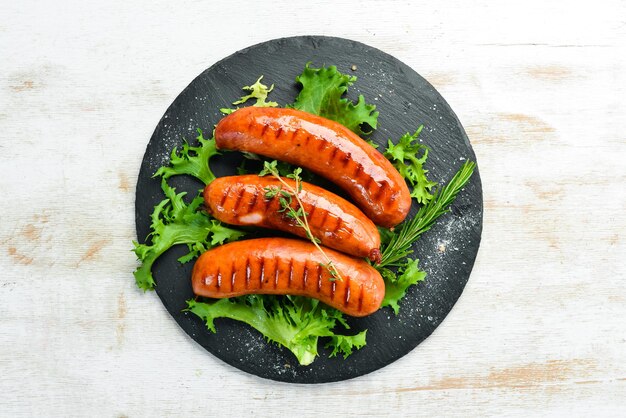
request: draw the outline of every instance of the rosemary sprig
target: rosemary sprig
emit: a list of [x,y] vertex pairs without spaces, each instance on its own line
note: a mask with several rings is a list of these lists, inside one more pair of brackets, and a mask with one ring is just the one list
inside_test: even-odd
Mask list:
[[[331,276],[330,281],[342,280],[341,276],[331,260],[319,244],[320,240],[313,236],[307,218],[308,214],[304,210],[304,206],[298,194],[302,189],[302,181],[300,176],[302,172],[301,168],[296,168],[293,173],[285,176],[294,180],[295,184],[295,188],[288,184],[279,174],[276,161],[269,162],[265,161],[263,170],[259,174],[259,176],[264,176],[269,174],[276,178],[281,184],[282,188],[274,187],[265,188],[265,197],[269,199],[273,198],[280,194],[279,201],[281,208],[278,212],[285,212],[286,216],[294,220],[298,226],[304,229],[308,238],[315,246],[325,259],[325,263],[319,263],[328,270]],[[297,204],[297,209],[292,206],[294,197]]]
[[455,199],[460,190],[466,185],[473,173],[476,165],[473,161],[466,161],[448,184],[441,188],[437,189],[433,195],[432,199],[425,203],[414,217],[408,221],[402,224],[397,233],[394,233],[388,244],[384,248],[382,252],[382,262],[376,266],[377,270],[387,266],[401,266],[407,256],[412,253],[411,246],[418,238],[422,234],[430,229],[437,219],[449,211],[449,206]]

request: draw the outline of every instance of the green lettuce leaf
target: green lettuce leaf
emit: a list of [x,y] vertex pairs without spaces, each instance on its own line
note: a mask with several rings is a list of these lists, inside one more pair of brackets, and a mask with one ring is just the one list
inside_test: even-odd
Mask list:
[[[253,106],[258,107],[274,107],[278,106],[278,102],[267,101],[267,97],[274,87],[274,83],[269,87],[261,83],[263,76],[260,76],[255,83],[249,86],[244,86],[242,89],[250,92],[250,94],[243,96],[238,100],[231,103],[235,105],[243,104],[249,100],[257,99]],[[236,108],[221,108],[220,111],[224,114],[229,114],[238,109]]]
[[224,227],[217,221],[210,219],[207,214],[198,210],[204,199],[198,195],[187,205],[183,199],[187,192],[176,193],[175,189],[169,186],[164,177],[161,182],[161,186],[166,198],[155,207],[151,216],[151,233],[148,238],[152,242],[148,244],[141,244],[134,242],[134,251],[141,263],[134,273],[137,286],[144,290],[152,290],[155,285],[151,270],[156,259],[173,246],[179,244],[188,244],[189,253],[178,260],[182,262],[187,262],[218,243],[239,239],[245,233],[236,230]]
[[377,128],[377,119],[379,114],[376,110],[376,106],[365,102],[364,96],[360,95],[356,104],[350,100],[342,97],[356,80],[356,77],[340,73],[335,66],[313,68],[307,63],[302,74],[296,77],[296,81],[301,84],[302,88],[292,107],[304,111],[324,117],[338,122],[359,135],[368,134]]
[[324,347],[332,349],[330,356],[330,358],[342,353],[345,360],[350,355],[351,355],[354,349],[359,349],[366,345],[366,336],[367,330],[365,330],[355,335],[335,335],[331,337],[331,341]]
[[384,268],[385,273],[381,272],[385,281],[385,296],[383,300],[382,307],[390,306],[396,315],[399,313],[399,302],[405,295],[408,288],[413,285],[425,280],[426,273],[418,268],[419,260],[407,258],[406,264],[398,270],[397,276],[391,270]]
[[216,143],[214,138],[204,139],[202,129],[197,129],[198,135],[196,138],[199,142],[199,146],[193,147],[185,142],[182,149],[179,154],[177,148],[174,148],[170,156],[170,164],[167,166],[160,167],[153,177],[160,176],[164,179],[177,175],[190,175],[196,177],[205,184],[212,182],[216,178],[209,166],[209,161],[211,157],[219,154],[216,147]]
[[379,145],[372,140],[366,140],[367,143],[374,148],[377,149],[379,148]]
[[416,199],[418,203],[424,203],[432,199],[433,195],[430,190],[438,183],[429,180],[426,175],[429,172],[423,167],[428,157],[429,148],[418,142],[419,135],[423,128],[422,124],[414,134],[407,133],[402,136],[396,145],[390,140],[388,140],[388,146],[384,154],[392,162],[399,172],[412,186],[411,196]]
[[320,337],[332,337],[329,345],[333,350],[333,354],[341,353],[346,357],[355,349],[362,347],[365,343],[365,331],[353,337],[337,335],[333,330],[338,325],[348,330],[348,326],[340,312],[324,305],[317,300],[303,297],[289,296],[281,297],[265,295],[247,295],[249,296],[227,299],[221,299],[215,302],[209,303],[188,300],[186,310],[193,313],[205,321],[208,329],[212,332],[216,332],[214,320],[218,318],[228,318],[244,322],[263,334],[267,340],[286,347],[293,353],[301,365],[308,365],[318,356],[318,341]]

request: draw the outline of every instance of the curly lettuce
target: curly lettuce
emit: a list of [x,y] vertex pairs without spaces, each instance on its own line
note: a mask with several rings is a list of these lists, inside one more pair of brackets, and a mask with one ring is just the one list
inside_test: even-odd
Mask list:
[[343,97],[351,85],[356,81],[357,77],[344,74],[338,71],[336,66],[314,68],[307,63],[302,74],[296,77],[296,81],[303,87],[291,107],[327,118],[338,122],[359,135],[370,134],[377,126],[377,121],[379,113],[375,110],[377,106],[365,102],[364,96],[360,94],[356,103]]
[[382,307],[390,306],[396,315],[398,314],[400,309],[399,302],[406,294],[409,287],[425,280],[426,276],[426,272],[422,271],[419,267],[419,260],[407,258],[405,264],[395,273],[388,269],[384,270],[383,276],[385,283],[385,296],[382,303]]
[[[252,106],[259,107],[274,107],[278,106],[278,102],[266,101],[269,94],[274,88],[274,83],[269,87],[261,83],[263,76],[260,76],[255,83],[249,86],[245,86],[241,89],[251,92],[247,95],[243,96],[238,100],[231,103],[234,105],[245,104],[248,100],[257,100]],[[221,108],[220,112],[224,114],[230,114],[239,108]]]
[[433,195],[430,190],[438,184],[434,181],[430,181],[427,177],[428,170],[424,169],[424,165],[428,157],[429,148],[417,141],[423,128],[422,124],[413,134],[407,133],[400,138],[396,145],[390,139],[384,154],[394,165],[399,172],[412,186],[411,197],[416,199],[418,203],[424,203],[432,199]]
[[166,198],[155,207],[151,216],[151,232],[147,239],[151,244],[134,242],[134,251],[141,264],[134,273],[137,286],[145,291],[154,289],[155,284],[152,272],[152,267],[157,258],[174,245],[184,244],[188,246],[189,253],[178,259],[182,263],[190,261],[201,253],[214,246],[222,243],[236,240],[243,236],[243,232],[222,226],[218,221],[212,219],[205,213],[198,209],[203,201],[203,197],[197,196],[187,205],[183,199],[187,192],[176,193],[175,189],[169,186],[164,177],[161,182],[161,186]]
[[331,337],[326,347],[332,349],[331,356],[342,354],[346,357],[352,353],[353,349],[357,349],[365,345],[365,330],[353,336],[337,334],[333,329],[339,326],[346,331],[349,327],[340,311],[326,306],[315,299],[293,296],[248,295],[243,297],[224,299],[211,303],[188,300],[186,309],[204,320],[209,331],[216,332],[214,320],[218,318],[228,318],[244,322],[260,332],[267,340],[285,347],[291,351],[301,365],[311,364],[318,355],[318,341],[320,337]]
[[176,147],[171,152],[169,165],[160,167],[156,172],[153,177],[161,176],[165,180],[176,175],[189,175],[197,178],[205,184],[210,183],[216,178],[209,166],[209,160],[214,156],[219,155],[214,137],[205,140],[202,129],[197,129],[198,135],[196,138],[199,144],[198,146],[191,146],[185,141],[180,153]]

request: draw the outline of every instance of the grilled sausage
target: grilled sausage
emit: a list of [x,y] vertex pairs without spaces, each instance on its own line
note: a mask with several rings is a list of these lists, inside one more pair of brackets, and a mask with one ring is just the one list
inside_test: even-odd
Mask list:
[[[204,199],[209,213],[222,222],[237,225],[250,225],[281,230],[303,237],[308,238],[305,230],[282,210],[279,199],[282,195],[276,192],[272,198],[266,197],[267,191],[287,190],[278,179],[268,176],[245,175],[219,178],[207,185],[204,191]],[[302,182],[302,190],[297,194],[302,203],[312,235],[320,240],[322,245],[359,257],[367,257],[375,263],[380,262],[380,236],[375,224],[356,207],[344,199],[313,184]],[[285,178],[284,181],[295,191],[295,181]],[[296,199],[292,199],[292,207],[297,210],[298,206]]]
[[284,238],[262,238],[235,242],[223,245],[202,254],[195,263],[192,274],[192,288],[196,295],[213,298],[224,298],[250,294],[285,294],[311,297],[319,300],[351,316],[366,316],[379,309],[385,294],[385,286],[381,276],[375,269],[363,260],[350,257],[330,249],[324,250],[341,276],[341,280],[334,280],[327,268],[322,265],[326,260],[313,244],[304,241]]
[[345,190],[369,218],[379,225],[387,227],[395,226],[404,220],[408,213],[411,205],[411,198],[407,184],[390,162],[379,152],[350,130],[336,122],[295,109],[248,107],[238,110],[222,119],[218,124],[215,131],[217,148],[250,152],[285,161],[304,167],[332,181]]

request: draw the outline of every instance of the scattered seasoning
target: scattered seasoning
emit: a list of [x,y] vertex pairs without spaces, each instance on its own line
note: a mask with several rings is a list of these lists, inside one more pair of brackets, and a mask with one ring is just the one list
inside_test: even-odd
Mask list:
[[356,65],[352,65],[351,68],[352,71],[356,71],[357,70],[357,66]]

